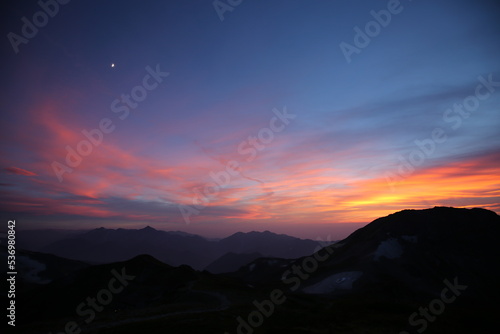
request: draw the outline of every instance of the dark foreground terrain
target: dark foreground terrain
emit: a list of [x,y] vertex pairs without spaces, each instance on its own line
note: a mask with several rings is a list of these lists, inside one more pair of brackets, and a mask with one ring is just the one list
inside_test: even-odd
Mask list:
[[170,266],[149,255],[140,255],[126,261],[95,265],[36,252],[18,252],[27,272],[37,265],[44,267],[18,282],[16,333],[298,333],[491,333],[491,329],[496,328],[499,311],[500,253],[500,216],[488,210],[438,207],[425,210],[405,210],[376,220],[339,242],[323,247],[319,243],[314,254],[296,259],[258,258],[231,273],[215,275],[206,271],[197,271],[188,266]]

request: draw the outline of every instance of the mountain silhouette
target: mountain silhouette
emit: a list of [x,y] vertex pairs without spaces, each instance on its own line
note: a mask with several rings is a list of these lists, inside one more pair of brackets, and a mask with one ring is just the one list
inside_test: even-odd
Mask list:
[[[351,234],[346,239],[322,249],[317,253],[330,254],[326,260],[318,263],[318,268],[301,286],[301,290],[312,292],[314,288],[306,288],[316,285],[316,290],[324,294],[345,293],[342,288],[336,289],[333,283],[330,288],[326,281],[332,276],[355,272],[359,273],[352,287],[356,292],[365,288],[371,291],[382,290],[387,285],[392,286],[392,282],[398,282],[398,286],[403,285],[416,293],[432,291],[434,286],[441,284],[443,276],[459,276],[475,285],[480,291],[484,282],[493,283],[493,277],[500,277],[500,269],[491,266],[500,256],[500,250],[496,241],[500,233],[500,217],[493,212],[483,209],[459,209],[444,207],[436,207],[432,209],[420,210],[405,210],[376,220]],[[239,277],[253,283],[281,280],[283,270],[283,263],[276,262],[275,266],[264,266],[258,274],[263,262],[270,264],[269,260],[259,259],[241,268],[234,276]],[[295,266],[302,266],[305,257],[289,262],[285,271]],[[325,279],[325,284],[317,285]]]
[[[75,321],[84,333],[135,333],[143,331],[150,333],[193,333],[202,328],[208,333],[385,333],[489,333],[496,324],[499,292],[497,286],[500,276],[497,263],[500,256],[500,217],[493,212],[482,209],[462,209],[437,207],[424,210],[405,210],[377,219],[339,242],[323,247],[317,247],[315,254],[294,258],[259,257],[232,273],[218,274],[197,271],[186,265],[170,266],[149,255],[140,255],[124,261],[73,269],[45,284],[37,284],[28,291],[21,288],[18,299],[21,329],[24,334],[61,331],[67,321]],[[81,316],[74,310],[91,297],[101,298],[112,280],[117,277],[127,277],[126,286],[87,323],[91,312]],[[239,240],[247,240],[244,234],[237,234],[225,242],[233,246]],[[111,240],[115,236],[108,229],[91,231],[99,237],[105,232]],[[224,266],[243,254],[225,254]],[[271,304],[270,299],[278,292],[282,295],[280,304]],[[251,234],[249,239],[260,240],[258,234]],[[158,234],[152,229],[147,229],[153,238]],[[242,244],[238,250],[243,251],[249,246]],[[261,254],[250,253],[243,255],[251,257]]]

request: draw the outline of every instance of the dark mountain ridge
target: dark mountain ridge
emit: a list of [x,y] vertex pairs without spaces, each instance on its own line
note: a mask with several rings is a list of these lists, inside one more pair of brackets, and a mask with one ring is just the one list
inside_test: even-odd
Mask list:
[[[433,291],[443,283],[443,275],[452,279],[457,275],[475,285],[477,293],[487,294],[487,290],[481,288],[481,282],[491,283],[500,276],[500,268],[491,265],[500,259],[500,249],[497,241],[500,234],[500,217],[493,212],[483,209],[459,209],[444,207],[436,207],[432,209],[420,210],[404,210],[376,220],[353,233],[345,239],[329,247],[331,254],[326,261],[318,263],[318,267],[307,281],[300,286],[302,291],[312,291],[316,289],[323,294],[342,294],[346,292],[341,285],[328,284],[328,279],[333,276],[356,272],[357,278],[353,278],[353,290],[349,289],[349,293],[366,289],[374,292],[374,286],[386,286],[381,291],[392,285],[391,290],[398,294],[396,287],[404,285],[401,289],[422,292]],[[263,265],[264,259],[257,260],[243,267],[233,275],[254,284],[260,282],[281,281],[282,273],[292,269],[294,265],[301,266],[307,257],[302,257],[289,263],[285,270],[282,263],[278,263],[274,266]],[[317,253],[325,254],[325,248]]]

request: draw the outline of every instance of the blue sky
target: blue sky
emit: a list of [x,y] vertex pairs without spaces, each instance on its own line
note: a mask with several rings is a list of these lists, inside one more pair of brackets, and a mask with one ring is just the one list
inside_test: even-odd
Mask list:
[[[422,208],[436,205],[479,206],[499,211],[499,162],[500,42],[499,5],[494,1],[245,1],[224,13],[221,21],[212,1],[73,1],[58,5],[59,11],[26,43],[12,47],[8,33],[22,34],[22,16],[33,22],[33,15],[43,9],[35,1],[4,3],[2,58],[4,62],[2,85],[1,193],[3,215],[23,218],[26,228],[56,227],[79,228],[151,225],[163,229],[179,229],[202,234],[223,235],[240,230],[264,229],[310,237],[327,232],[334,224],[365,222],[404,208]],[[53,163],[66,164],[67,146],[77,150],[77,144],[86,139],[80,131],[96,129],[105,117],[115,126],[75,168],[58,176]],[[122,120],[110,108],[113,101],[143,85],[147,67],[170,73]],[[339,45],[344,42],[355,46],[355,26],[364,31],[375,13],[389,8],[398,8],[398,13],[348,62]],[[431,154],[416,153],[412,173],[398,173],[402,157],[407,161],[417,148],[415,141],[429,139],[436,128],[441,129],[447,140],[435,144]],[[269,142],[256,142],[254,159],[240,152],[251,147],[248,136],[269,135],[270,123],[277,113],[291,115],[282,131],[273,131]],[[214,184],[210,174],[226,171],[229,160],[240,163],[239,172],[223,185]],[[446,110],[466,101],[479,102],[466,117]],[[196,197],[210,186],[218,188],[213,196]],[[479,84],[479,92],[487,97],[480,100],[475,96]],[[485,88],[483,80],[494,82]]]

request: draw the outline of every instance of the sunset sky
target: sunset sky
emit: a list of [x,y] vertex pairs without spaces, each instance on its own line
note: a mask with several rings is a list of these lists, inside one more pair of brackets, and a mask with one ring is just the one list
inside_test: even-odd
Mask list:
[[[0,188],[2,219],[16,219],[19,229],[120,227],[141,228],[147,225],[164,230],[179,230],[210,236],[224,236],[239,231],[264,230],[310,238],[323,237],[331,231],[342,237],[362,224],[404,208],[426,208],[436,206],[481,207],[500,212],[500,6],[497,1],[428,0],[376,1],[247,0],[236,6],[214,8],[214,0],[122,1],[71,1],[57,7],[32,37],[23,39],[23,33],[34,33],[22,25],[42,9],[36,1],[8,1],[2,5],[2,41]],[[26,41],[16,43],[13,33]]]

